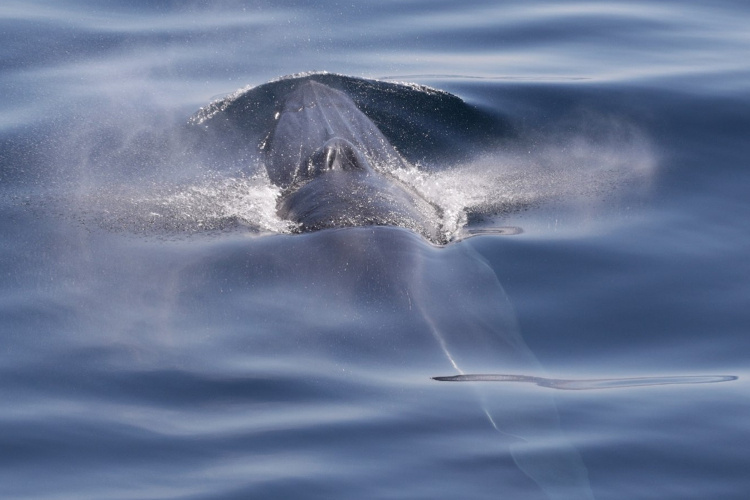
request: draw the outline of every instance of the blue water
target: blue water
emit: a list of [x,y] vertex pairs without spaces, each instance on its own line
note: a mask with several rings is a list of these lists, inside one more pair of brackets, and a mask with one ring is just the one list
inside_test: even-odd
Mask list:
[[[0,5],[0,468],[1,499],[220,499],[277,498],[746,499],[750,493],[748,366],[750,315],[750,164],[750,11],[745,2],[241,2],[5,1]],[[276,191],[266,181],[229,173],[238,160],[227,153],[198,154],[184,143],[183,127],[198,109],[243,87],[259,85],[284,75],[314,71],[430,86],[457,95],[489,121],[460,122],[457,110],[432,111],[380,95],[373,108],[418,117],[391,141],[420,169],[404,179],[444,208],[448,245],[439,248],[402,227],[346,228],[296,235],[274,212]],[[460,372],[514,375],[516,381],[442,382],[431,379]],[[242,166],[257,174],[259,158],[247,157]]]

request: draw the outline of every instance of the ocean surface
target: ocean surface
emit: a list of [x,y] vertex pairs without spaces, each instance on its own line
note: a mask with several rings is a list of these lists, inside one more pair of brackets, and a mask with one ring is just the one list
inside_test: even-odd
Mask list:
[[[747,2],[411,1],[2,1],[0,15],[0,499],[553,499],[750,499],[750,6]],[[220,132],[197,144],[191,137],[199,118],[266,82],[280,90],[295,75],[340,83],[348,76],[377,82],[353,97],[410,165],[398,178],[440,209],[442,234],[434,242],[404,227],[348,227],[300,233],[275,211],[280,190],[269,181],[253,135],[247,148],[224,148]],[[241,116],[262,135],[266,112]],[[454,105],[430,104],[433,95],[455,96]]]

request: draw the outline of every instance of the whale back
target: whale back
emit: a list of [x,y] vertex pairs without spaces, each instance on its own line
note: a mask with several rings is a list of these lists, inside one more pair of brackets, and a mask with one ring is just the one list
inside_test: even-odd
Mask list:
[[[408,162],[426,165],[433,169],[440,169],[478,154],[513,136],[514,132],[509,120],[494,111],[490,113],[467,103],[453,94],[421,85],[364,79],[329,73],[311,73],[302,75],[292,75],[259,85],[238,90],[203,107],[191,117],[188,123],[188,133],[194,134],[194,153],[205,156],[211,163],[230,172],[241,168],[257,153],[268,149],[273,131],[277,126],[284,108],[294,100],[320,101],[323,95],[328,102],[346,103],[344,109],[359,111],[357,116],[349,116],[351,124],[361,123],[360,114],[366,115],[368,129],[373,123],[378,134],[386,136],[388,141]],[[310,82],[319,83],[321,87],[309,86]],[[302,87],[307,87],[301,92],[296,92]]]

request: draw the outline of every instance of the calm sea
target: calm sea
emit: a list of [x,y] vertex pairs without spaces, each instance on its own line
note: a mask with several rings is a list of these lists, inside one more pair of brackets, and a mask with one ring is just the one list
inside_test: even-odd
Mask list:
[[[584,2],[570,1],[140,1],[2,0],[0,15],[0,499],[554,499],[750,499],[750,36],[750,5],[741,1]],[[440,248],[401,228],[349,228],[297,235],[275,213],[276,189],[257,175],[230,176],[224,154],[197,155],[181,141],[188,119],[200,108],[237,90],[291,74],[321,71],[383,81],[415,83],[451,92],[494,126],[461,119],[455,110],[427,110],[439,120],[408,123],[420,105],[378,94],[371,107],[404,116],[404,133],[389,138],[419,169],[407,181],[445,209],[447,237],[459,240]],[[512,376],[509,381],[436,381],[462,372]],[[259,158],[248,157],[244,166],[257,174]],[[470,228],[487,233],[460,240]]]

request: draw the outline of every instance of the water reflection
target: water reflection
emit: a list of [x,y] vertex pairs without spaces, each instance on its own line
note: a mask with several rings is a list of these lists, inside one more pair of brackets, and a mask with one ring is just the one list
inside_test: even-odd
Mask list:
[[623,388],[655,386],[681,384],[700,384],[724,382],[737,380],[739,376],[728,375],[682,376],[640,377],[624,378],[580,379],[576,380],[554,379],[532,376],[504,374],[462,374],[460,375],[432,377],[437,381],[460,382],[521,382],[532,383],[542,387],[565,390],[589,390]]

